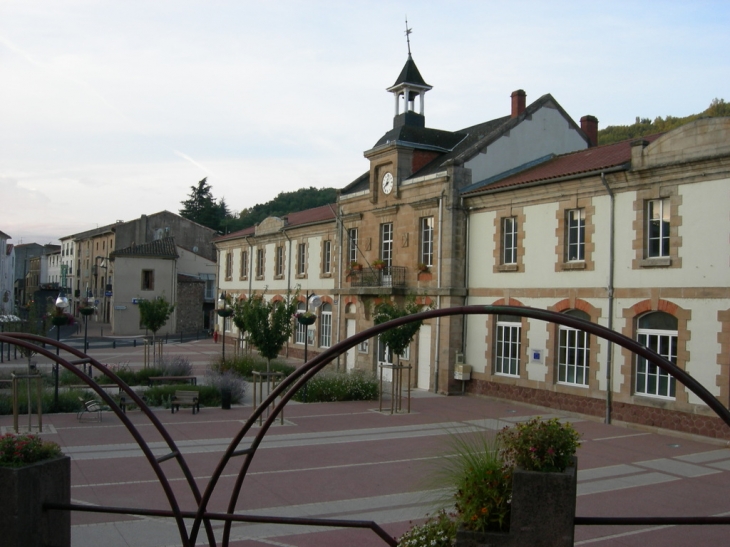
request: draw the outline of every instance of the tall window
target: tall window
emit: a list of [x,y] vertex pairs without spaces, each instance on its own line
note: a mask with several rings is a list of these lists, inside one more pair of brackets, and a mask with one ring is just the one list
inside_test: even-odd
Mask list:
[[567,261],[585,261],[585,209],[572,209],[567,212]]
[[276,253],[275,276],[284,276],[284,246],[276,246]]
[[325,274],[329,274],[331,271],[331,257],[332,245],[330,240],[325,240],[323,243],[322,272]]
[[348,259],[350,263],[358,261],[358,252],[357,248],[358,242],[358,228],[350,228],[348,231]]
[[304,275],[306,271],[306,243],[299,243],[297,249],[297,275]]
[[669,257],[670,208],[669,203],[667,199],[647,200],[647,258]]
[[517,221],[516,217],[507,217],[502,219],[502,264],[517,264]]
[[392,266],[393,238],[393,223],[383,223],[381,226],[381,254],[380,259],[384,262],[386,267]]
[[242,250],[240,254],[240,279],[246,279],[248,276],[249,267],[248,252],[247,250]]
[[[675,364],[677,360],[677,336],[678,322],[676,318],[664,312],[653,312],[640,317],[638,323],[637,338],[638,342]],[[676,384],[675,379],[655,365],[651,364],[644,358],[637,356],[636,377],[636,393],[645,395],[668,398],[675,398]]]
[[[569,327],[561,325],[559,329],[558,370],[558,382],[567,384],[587,386],[589,378],[589,349],[590,338],[588,333]],[[565,314],[589,321],[589,315],[579,310],[569,310]]]
[[232,275],[232,265],[233,257],[231,252],[227,252],[226,254],[225,271],[225,278],[229,280],[231,279]]
[[421,218],[420,227],[420,262],[428,266],[433,266],[433,258],[434,244],[433,236],[434,218],[432,217],[425,217]]
[[320,337],[320,347],[330,347],[332,343],[332,306],[328,303],[324,303],[321,308]]
[[141,290],[154,290],[154,270],[142,270],[141,286]]
[[502,375],[519,376],[521,323],[521,318],[516,316],[503,315],[499,315],[497,321],[496,352],[495,373]]
[[[300,323],[296,320],[295,343],[300,344],[305,344],[307,333],[308,326]],[[299,302],[297,306],[297,311],[302,313],[306,311],[306,304],[303,302]]]
[[260,278],[264,276],[264,248],[258,248],[256,252],[257,252],[256,263],[256,277]]

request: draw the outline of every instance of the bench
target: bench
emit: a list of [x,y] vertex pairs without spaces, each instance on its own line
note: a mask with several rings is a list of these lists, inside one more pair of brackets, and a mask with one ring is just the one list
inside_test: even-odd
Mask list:
[[180,409],[181,406],[186,407],[192,407],[192,413],[195,414],[200,411],[199,404],[199,393],[196,391],[187,391],[177,390],[171,401],[171,409],[173,414]]
[[93,415],[96,414],[96,418],[94,421],[102,422],[102,411],[106,410],[110,410],[108,406],[103,405],[95,400],[90,400],[86,401],[81,397],[77,397],[82,404],[82,408],[77,414],[77,420],[81,421],[85,414],[89,413],[94,420]]
[[148,377],[148,385],[152,385],[155,383],[189,383],[192,385],[197,385],[197,376],[158,376],[156,377]]

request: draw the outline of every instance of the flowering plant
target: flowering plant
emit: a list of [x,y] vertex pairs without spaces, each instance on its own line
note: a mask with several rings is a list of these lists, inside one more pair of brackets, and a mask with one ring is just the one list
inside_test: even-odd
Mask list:
[[398,543],[399,547],[450,547],[456,534],[456,524],[445,511],[441,510],[434,516],[430,517],[421,525],[414,526],[401,536]]
[[557,418],[542,420],[538,417],[524,423],[518,423],[515,427],[503,429],[498,435],[498,439],[501,445],[501,454],[507,465],[516,465],[528,471],[555,472],[561,472],[571,465],[573,456],[580,445],[579,434],[570,423],[561,424]]
[[297,319],[303,318],[307,319],[316,318],[316,314],[312,312],[308,311],[301,311],[294,314]]
[[43,441],[39,436],[30,434],[24,435],[14,435],[9,433],[0,437],[0,467],[20,467],[41,461],[52,459],[62,455],[59,445],[53,442],[47,441]]

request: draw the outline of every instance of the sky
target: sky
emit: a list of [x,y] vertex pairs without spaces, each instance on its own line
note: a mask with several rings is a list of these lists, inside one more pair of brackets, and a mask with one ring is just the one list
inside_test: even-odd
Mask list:
[[392,125],[395,103],[386,89],[394,83],[408,56],[404,25],[407,16],[413,58],[431,90],[425,97],[426,126],[453,131],[509,114],[511,91],[525,89],[528,104],[549,92],[576,121],[588,113],[597,117],[600,126],[633,124],[636,117],[681,116],[702,112],[715,97],[730,101],[730,1],[640,1],[386,1],[106,0],[0,0],[0,230],[11,236],[13,243],[48,243],[84,230],[165,210],[178,212],[194,184],[206,176],[215,198],[222,198],[236,212],[302,187],[344,187],[370,168],[363,155]]

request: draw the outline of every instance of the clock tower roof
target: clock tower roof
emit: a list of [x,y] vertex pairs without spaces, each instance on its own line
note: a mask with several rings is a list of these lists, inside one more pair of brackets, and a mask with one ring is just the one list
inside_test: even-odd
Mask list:
[[406,62],[400,74],[393,85],[386,90],[393,91],[397,88],[401,88],[404,84],[429,90],[433,87],[426,83],[420,73],[410,53]]

